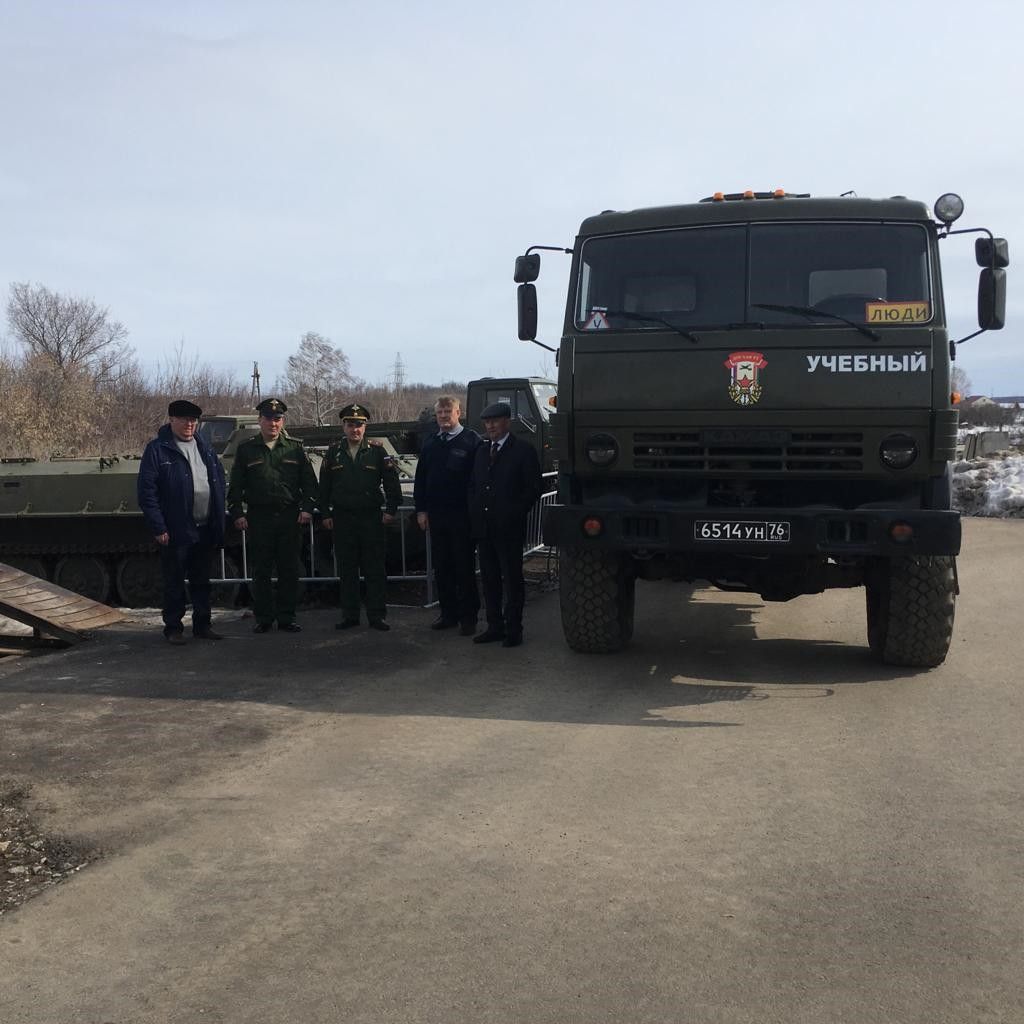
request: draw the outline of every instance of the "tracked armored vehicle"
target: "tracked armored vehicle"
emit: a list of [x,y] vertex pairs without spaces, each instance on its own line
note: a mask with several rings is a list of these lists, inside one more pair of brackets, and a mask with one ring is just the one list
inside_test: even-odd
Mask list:
[[[618,651],[631,640],[636,580],[704,581],[778,602],[836,587],[864,587],[869,650],[888,664],[927,667],[944,661],[952,633],[961,533],[958,513],[951,509],[950,461],[955,452],[957,413],[949,384],[956,343],[949,337],[939,255],[941,241],[956,234],[976,233],[979,332],[1004,326],[1007,244],[984,229],[952,230],[964,204],[953,193],[941,196],[932,212],[908,198],[814,197],[777,192],[716,195],[692,204],[600,214],[584,220],[571,252],[572,267],[558,362],[558,411],[551,424],[558,464],[558,503],[546,511],[544,538],[559,550],[562,627],[568,646],[580,652]],[[536,340],[539,254],[531,250],[516,260],[520,339]]]

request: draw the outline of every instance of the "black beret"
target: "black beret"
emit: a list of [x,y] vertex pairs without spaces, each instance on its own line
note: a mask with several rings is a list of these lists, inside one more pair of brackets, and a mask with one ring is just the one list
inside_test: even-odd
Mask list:
[[506,417],[511,419],[511,410],[510,405],[506,402],[497,402],[485,407],[481,414],[481,419],[486,419]]
[[200,418],[202,414],[201,408],[192,402],[185,400],[175,400],[170,403],[168,407],[168,416],[172,417],[189,418]]
[[259,403],[255,409],[262,415],[266,417],[272,418],[284,415],[287,410],[286,404],[278,398],[267,398]]
[[366,407],[353,403],[342,408],[339,412],[339,417],[342,421],[349,420],[368,422],[371,418],[369,411]]

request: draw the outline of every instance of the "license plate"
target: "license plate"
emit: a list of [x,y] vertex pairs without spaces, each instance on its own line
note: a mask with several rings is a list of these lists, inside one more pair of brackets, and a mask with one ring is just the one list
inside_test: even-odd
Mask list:
[[752,543],[788,543],[790,539],[790,523],[786,521],[731,521],[699,520],[694,522],[694,540],[699,541],[722,541]]

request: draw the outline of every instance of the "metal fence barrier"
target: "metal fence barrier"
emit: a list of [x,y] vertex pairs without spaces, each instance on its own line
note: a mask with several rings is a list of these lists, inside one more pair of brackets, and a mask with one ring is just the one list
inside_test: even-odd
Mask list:
[[[436,602],[431,554],[429,528],[425,535],[425,569],[416,571],[409,569],[406,537],[409,516],[415,517],[414,505],[401,505],[398,510],[397,519],[401,542],[400,572],[387,575],[387,582],[421,581],[426,583],[426,607]],[[542,524],[543,508],[555,502],[556,492],[553,488],[555,472],[543,473],[543,485],[553,489],[544,491],[528,515],[523,554],[523,559],[547,549],[542,541]],[[308,525],[308,546],[302,555],[307,575],[299,576],[302,583],[341,583],[336,560],[332,548],[333,575],[320,574],[316,571],[322,560],[318,557],[318,542],[315,521]],[[250,583],[252,579],[248,569],[246,532],[242,531],[240,575],[228,574],[228,555],[221,550],[221,573],[219,577],[211,576],[211,582],[230,584]]]

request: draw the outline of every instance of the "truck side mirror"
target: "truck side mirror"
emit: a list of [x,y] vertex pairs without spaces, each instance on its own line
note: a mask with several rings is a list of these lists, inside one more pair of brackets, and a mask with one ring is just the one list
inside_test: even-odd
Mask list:
[[1004,268],[1008,266],[1008,244],[1006,238],[977,238],[975,242],[975,249],[976,261],[979,266],[985,268]]
[[536,253],[516,257],[514,279],[515,283],[527,283],[534,282],[539,277],[540,265],[540,253]]
[[531,283],[521,283],[517,290],[518,318],[518,336],[520,340],[536,340],[538,312],[536,287]]
[[1005,323],[1006,289],[1006,273],[1004,269],[987,267],[980,272],[978,292],[978,323],[981,330],[997,330],[1003,328]]

